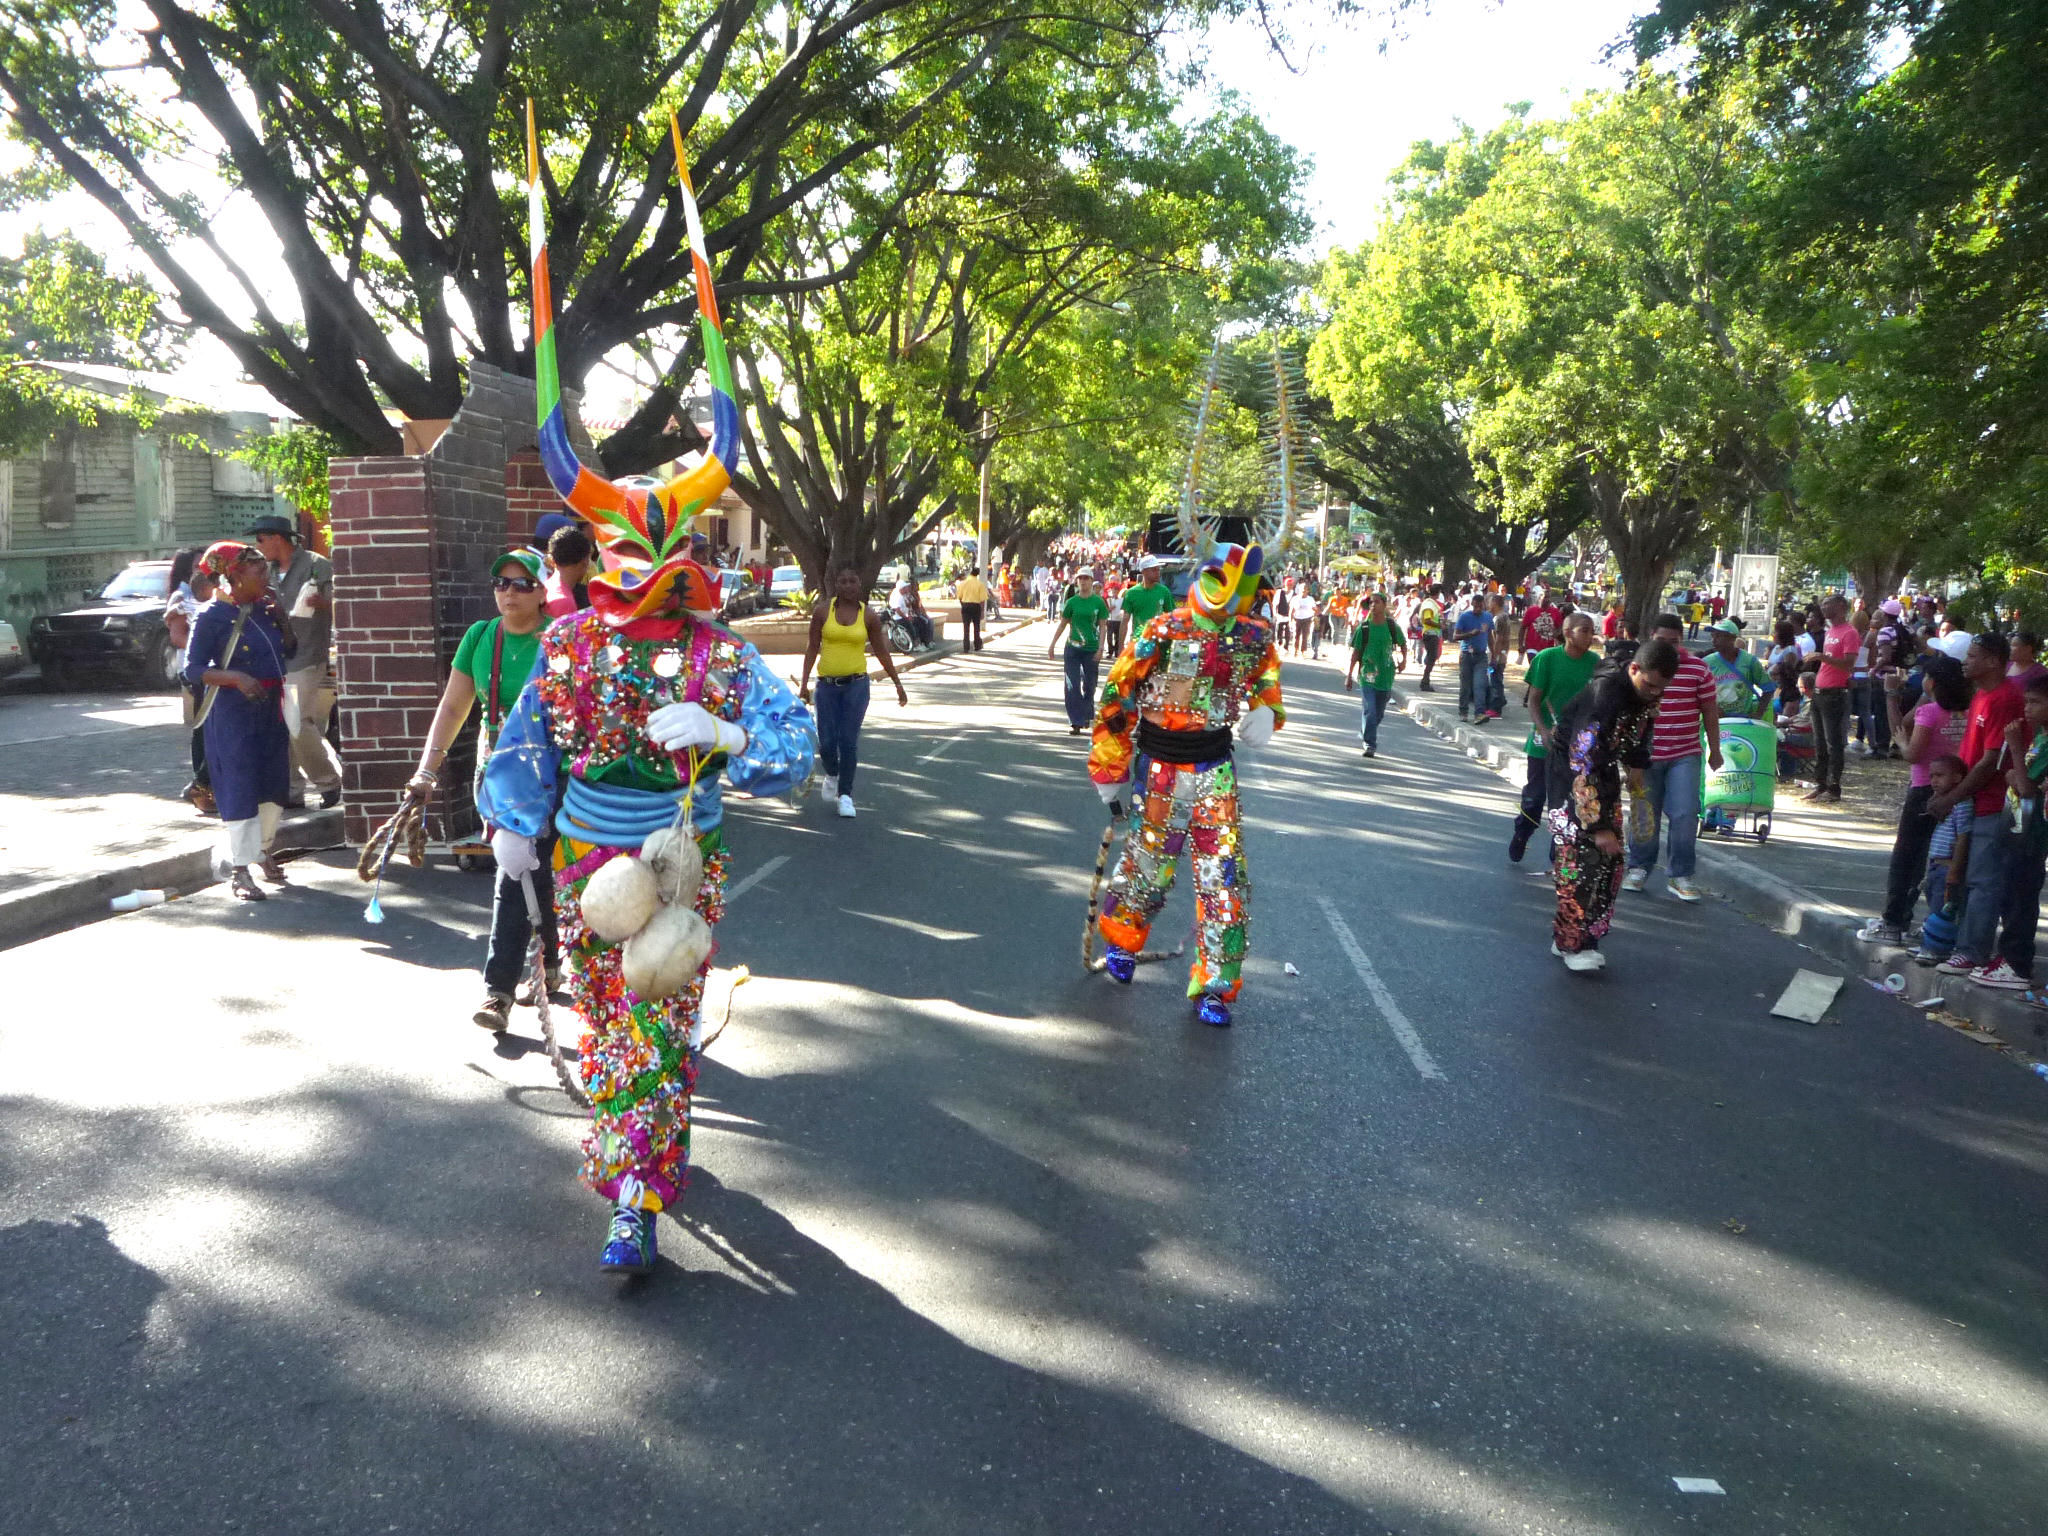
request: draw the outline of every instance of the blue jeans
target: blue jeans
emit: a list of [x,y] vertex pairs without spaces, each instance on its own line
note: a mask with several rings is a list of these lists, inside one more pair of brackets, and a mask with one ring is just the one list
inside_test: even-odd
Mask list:
[[1391,696],[1391,689],[1379,689],[1361,681],[1361,738],[1364,745],[1376,748],[1380,724]]
[[1689,879],[1696,870],[1696,842],[1701,802],[1703,758],[1698,752],[1682,757],[1654,763],[1646,774],[1654,817],[1650,842],[1630,845],[1628,862],[1631,867],[1647,870],[1655,867],[1659,850],[1658,835],[1663,817],[1668,817],[1670,825],[1668,876]]
[[2007,816],[2002,808],[1993,814],[1973,816],[1967,875],[1967,901],[1954,953],[1988,964],[1993,960],[2011,853],[2011,841]]
[[859,731],[870,700],[870,680],[865,672],[845,677],[819,677],[814,696],[819,745],[817,760],[820,773],[836,779],[841,794],[851,794],[857,768]]
[[1488,677],[1488,657],[1485,651],[1475,651],[1461,647],[1459,654],[1459,684],[1458,707],[1461,718],[1470,709],[1475,714],[1486,709],[1489,688]]
[[1065,706],[1070,725],[1078,729],[1086,729],[1092,722],[1095,710],[1095,699],[1100,659],[1100,651],[1068,645],[1064,650]]

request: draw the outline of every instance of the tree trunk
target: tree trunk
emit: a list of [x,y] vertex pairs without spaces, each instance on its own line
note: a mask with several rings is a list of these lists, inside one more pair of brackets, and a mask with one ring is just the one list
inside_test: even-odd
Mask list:
[[1625,619],[1639,636],[1647,639],[1650,623],[1658,613],[1665,584],[1687,542],[1699,532],[1697,506],[1668,491],[1645,497],[1627,496],[1615,476],[1597,471],[1590,479],[1601,529],[1621,574]]

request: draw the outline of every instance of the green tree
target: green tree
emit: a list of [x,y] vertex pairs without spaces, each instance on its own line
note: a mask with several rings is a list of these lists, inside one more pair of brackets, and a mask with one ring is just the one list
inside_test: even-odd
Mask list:
[[[35,150],[31,184],[79,186],[118,220],[188,321],[226,344],[248,374],[297,416],[356,451],[397,452],[386,404],[413,418],[448,417],[460,403],[466,358],[529,371],[522,101],[538,103],[562,375],[574,384],[614,346],[693,317],[685,230],[664,114],[679,114],[723,290],[734,302],[835,285],[844,267],[753,269],[783,216],[875,176],[879,155],[995,66],[1054,48],[1085,62],[1156,33],[1166,13],[1107,0],[1048,14],[1013,0],[848,0],[805,10],[758,0],[550,0],[453,8],[357,5],[345,0],[142,0],[10,0],[0,15],[0,85],[17,135]],[[599,452],[613,473],[638,470],[698,444],[676,402],[689,374],[667,381]],[[230,248],[213,227],[219,189],[192,166],[209,164],[260,213],[292,291],[274,299],[249,251]],[[199,247],[224,280],[180,254]]]
[[[887,180],[795,212],[756,263],[772,287],[781,274],[843,266],[860,250],[859,268],[846,282],[814,291],[790,282],[751,305],[735,341],[751,407],[744,435],[749,469],[735,487],[768,521],[817,584],[831,565],[850,561],[869,578],[975,499],[979,461],[1006,437],[1048,436],[1061,425],[1112,415],[1098,374],[1094,407],[1068,374],[1076,345],[1135,357],[1151,346],[1161,284],[1226,295],[1233,261],[1267,257],[1305,232],[1294,198],[1301,166],[1247,114],[1231,111],[1192,126],[1174,122],[1175,96],[1148,47],[1132,47],[1114,60],[1078,64],[1047,54],[983,72],[952,104],[889,149]],[[1024,501],[1025,517],[1045,507],[1062,475]]]

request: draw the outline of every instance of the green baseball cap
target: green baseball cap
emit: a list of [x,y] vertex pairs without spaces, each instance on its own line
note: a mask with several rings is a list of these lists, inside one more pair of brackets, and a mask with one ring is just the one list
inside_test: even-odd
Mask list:
[[494,578],[508,562],[517,564],[528,576],[537,581],[544,580],[543,564],[539,554],[529,549],[522,548],[505,552],[495,559],[491,568],[491,574]]

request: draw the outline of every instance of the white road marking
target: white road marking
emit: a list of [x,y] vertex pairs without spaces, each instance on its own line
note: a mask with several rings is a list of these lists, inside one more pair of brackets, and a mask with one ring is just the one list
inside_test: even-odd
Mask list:
[[1673,1481],[1680,1493],[1725,1495],[1725,1490],[1716,1479],[1705,1478],[1674,1476]]
[[966,732],[962,732],[942,743],[930,752],[917,760],[921,763],[929,763],[936,760],[949,748],[965,738]]
[[1416,1030],[1379,977],[1370,960],[1330,898],[1319,894],[1316,899],[1352,967],[1366,987],[1392,1033],[1408,1055],[1420,1075],[1427,1080],[1446,1081],[1445,1075],[1423,1044]]
[[728,890],[724,898],[729,905],[790,860],[788,855],[779,855],[765,862]]

